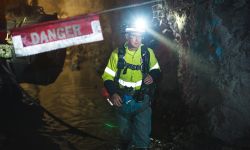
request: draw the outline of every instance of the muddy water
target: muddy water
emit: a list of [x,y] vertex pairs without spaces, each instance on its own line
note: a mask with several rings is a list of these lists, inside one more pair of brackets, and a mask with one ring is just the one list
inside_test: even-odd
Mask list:
[[22,85],[30,94],[30,95],[39,99],[41,105],[54,115],[66,123],[80,131],[76,133],[68,132],[68,128],[57,122],[52,118],[46,114],[44,120],[47,124],[41,131],[43,133],[47,136],[51,136],[51,138],[61,145],[62,150],[73,146],[77,149],[99,149],[98,147],[108,146],[113,144],[83,135],[86,133],[100,138],[107,139],[113,139],[117,138],[117,130],[113,110],[101,95],[102,82],[100,76],[95,73],[95,68],[88,62],[82,64],[80,70],[72,71],[70,65],[66,62],[64,69],[56,81],[56,82],[48,86]]

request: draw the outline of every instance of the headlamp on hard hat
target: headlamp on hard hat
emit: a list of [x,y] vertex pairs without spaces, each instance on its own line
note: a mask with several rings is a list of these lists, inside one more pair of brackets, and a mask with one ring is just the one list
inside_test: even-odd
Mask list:
[[140,18],[136,19],[132,25],[127,27],[126,26],[125,32],[135,32],[144,33],[146,30],[146,23],[144,19],[143,18]]

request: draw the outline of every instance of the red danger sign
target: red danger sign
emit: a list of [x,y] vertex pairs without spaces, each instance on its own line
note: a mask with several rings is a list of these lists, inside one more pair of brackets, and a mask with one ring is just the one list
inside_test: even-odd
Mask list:
[[87,43],[99,41],[103,40],[102,32],[99,20],[99,16],[95,16],[80,16],[72,18],[61,20],[51,21],[34,25],[22,27],[23,28],[14,29],[12,32],[12,38],[16,56],[26,56],[40,53],[57,49],[68,47],[74,45],[82,44]]
[[50,29],[48,29],[40,31],[35,31],[30,33],[31,43],[29,42],[27,42],[27,45],[31,44],[32,45],[41,44],[64,39],[71,38],[79,36],[84,35],[80,29],[81,29],[81,26],[78,24],[74,24],[76,25],[70,25],[63,27],[57,27]]

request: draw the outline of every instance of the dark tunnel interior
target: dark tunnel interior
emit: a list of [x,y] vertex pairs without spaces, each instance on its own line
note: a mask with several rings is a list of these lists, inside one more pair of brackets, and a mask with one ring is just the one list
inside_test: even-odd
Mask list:
[[[115,115],[116,107],[110,105],[103,96],[103,85],[102,77],[113,50],[122,45],[127,38],[124,33],[130,22],[137,17],[142,16],[147,22],[148,30],[143,36],[142,43],[153,51],[160,67],[161,76],[157,81],[156,90],[151,100],[152,118],[149,150],[250,150],[250,96],[249,92],[250,86],[250,20],[250,2],[245,0],[106,0],[1,0],[0,9],[0,114],[1,118],[0,133],[0,150],[15,150],[19,149],[34,150],[113,150],[120,149],[119,127]],[[57,38],[65,29],[65,38],[71,39],[67,34],[71,36],[81,31],[76,26],[71,30],[67,28],[54,31],[54,37],[48,28],[61,23],[69,24],[78,19],[99,15],[100,30],[104,40],[86,42],[81,44],[77,43],[80,39],[76,40],[70,45],[57,42],[58,47],[47,51],[42,42],[30,50],[41,49],[45,51],[19,57],[17,53],[15,33],[30,29],[35,34],[35,27],[46,28],[47,36],[41,34],[40,40],[46,43],[52,38]],[[81,23],[86,23],[85,28],[89,25],[88,18]],[[29,46],[24,44],[24,49]],[[87,29],[82,30],[87,33]]]

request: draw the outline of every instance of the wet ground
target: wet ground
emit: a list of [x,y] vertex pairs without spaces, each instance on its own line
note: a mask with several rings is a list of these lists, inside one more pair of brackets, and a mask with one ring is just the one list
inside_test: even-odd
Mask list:
[[[1,120],[0,127],[0,150],[15,150],[19,149],[32,150],[114,150],[119,143],[117,125],[115,121],[114,112],[112,108],[106,100],[101,96],[102,82],[97,70],[91,62],[86,61],[75,67],[70,61],[66,61],[63,71],[54,83],[47,86],[40,86],[28,84],[21,84],[26,93],[24,103],[17,99],[18,95],[11,86],[5,88],[10,92],[8,93],[3,92],[1,96],[0,115]],[[179,108],[169,111],[162,107],[164,106],[154,105],[153,109],[152,138],[152,150],[244,150],[248,150],[250,146],[245,146],[241,144],[233,145],[212,137],[208,137],[203,134],[194,134],[200,133],[196,125],[192,120],[192,115],[185,112],[185,108],[180,105],[171,107]],[[170,100],[178,100],[178,93],[171,96],[171,92],[163,99]],[[4,95],[8,96],[4,101]]]
[[[113,109],[106,100],[102,97],[101,92],[102,87],[103,87],[100,75],[98,75],[96,69],[91,62],[85,62],[80,65],[78,69],[72,69],[71,62],[67,61],[66,60],[64,69],[54,84],[46,86],[39,86],[27,84],[23,84],[22,87],[46,109],[52,114],[44,113],[43,120],[46,124],[38,131],[43,135],[47,137],[59,145],[61,150],[76,149],[83,149],[94,150],[105,149],[110,150],[117,146],[119,142],[117,129],[118,130],[114,114]],[[159,149],[164,149],[162,141],[158,139],[157,135],[162,138],[164,137],[164,129],[158,130],[162,127],[162,123],[159,122],[154,125],[152,143],[154,143],[154,147]]]

